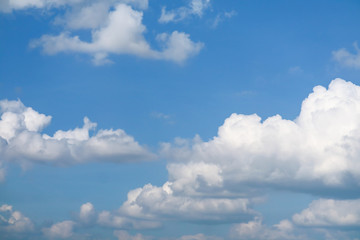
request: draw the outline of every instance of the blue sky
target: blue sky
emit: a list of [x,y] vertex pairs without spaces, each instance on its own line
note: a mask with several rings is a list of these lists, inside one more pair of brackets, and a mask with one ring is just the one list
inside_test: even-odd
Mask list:
[[1,0],[0,5],[0,233],[1,239],[40,239],[143,240],[147,239],[180,240],[256,239],[261,240],[310,239],[360,239],[360,221],[360,51],[357,43],[360,39],[358,28],[360,5],[359,1],[248,1],[190,0],[166,1],[140,0]]

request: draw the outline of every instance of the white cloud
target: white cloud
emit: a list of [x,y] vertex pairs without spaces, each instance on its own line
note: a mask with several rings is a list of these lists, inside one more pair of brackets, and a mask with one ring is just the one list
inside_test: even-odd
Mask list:
[[27,217],[24,216],[21,212],[13,210],[13,206],[5,204],[0,207],[0,235],[2,233],[1,232],[14,233],[19,233],[30,232],[34,230],[34,225],[31,220]]
[[[97,223],[102,226],[125,229],[159,228],[161,221],[172,220],[206,222],[235,222],[244,220],[258,214],[250,207],[258,202],[263,191],[256,192],[264,188],[287,188],[293,191],[302,191],[320,194],[327,189],[327,194],[337,195],[339,190],[353,191],[358,189],[360,176],[359,163],[360,137],[360,87],[340,79],[331,82],[328,89],[317,85],[314,90],[303,102],[299,116],[293,121],[282,119],[278,114],[263,121],[256,115],[231,115],[219,129],[217,136],[205,143],[197,136],[192,143],[185,140],[177,139],[175,145],[163,144],[162,154],[172,160],[168,165],[169,179],[161,188],[150,184],[130,191],[126,200],[116,212],[104,211],[97,215]],[[234,233],[253,239],[297,239],[291,232],[293,228],[291,221],[286,220],[270,227],[263,226],[260,219],[234,226]],[[359,222],[358,217],[348,216],[347,211],[343,210],[344,218],[351,222]],[[293,220],[299,225],[304,218],[302,214],[294,216]],[[333,215],[333,219],[342,220],[342,214]],[[322,210],[329,209],[329,205],[326,201]],[[357,209],[353,207],[353,212],[357,216]]]
[[[30,47],[34,48],[37,47],[41,48],[45,54],[54,55],[62,52],[71,53],[77,52],[90,55],[94,64],[97,66],[113,62],[107,58],[112,54],[127,54],[149,59],[168,60],[180,63],[184,61],[188,58],[197,54],[204,45],[200,42],[193,42],[188,34],[176,31],[174,31],[170,34],[158,34],[162,36],[160,43],[163,47],[159,50],[153,49],[145,38],[146,27],[142,24],[143,14],[143,10],[148,9],[148,0],[106,0],[102,1],[68,0],[8,0],[0,3],[0,12],[10,12],[14,10],[25,10],[31,8],[45,9],[58,8],[62,8],[65,13],[56,13],[53,22],[55,24],[64,26],[64,30],[59,35],[52,35],[46,34],[39,38],[30,42]],[[206,1],[193,0],[191,4],[191,10],[194,14],[201,15],[202,10],[207,5]],[[85,41],[76,35],[76,30],[85,29],[91,34],[91,41]]]
[[61,238],[63,239],[71,237],[74,234],[73,229],[76,223],[72,221],[62,221],[64,222],[59,222],[55,224],[54,224],[49,228],[43,228],[43,230],[42,230],[45,236],[51,238]]
[[[175,31],[171,34],[161,34],[159,38],[164,47],[161,51],[153,50],[145,39],[143,35],[147,28],[142,23],[143,12],[132,9],[129,5],[121,4],[116,5],[114,10],[107,12],[107,6],[103,3],[95,3],[98,5],[93,5],[82,9],[75,17],[71,17],[67,22],[71,28],[92,28],[92,42],[83,41],[77,36],[73,36],[68,32],[62,32],[59,36],[47,35],[43,35],[40,39],[32,41],[31,47],[41,47],[46,54],[53,55],[62,52],[77,52],[89,54],[93,56],[93,64],[100,65],[111,62],[107,58],[109,54],[127,54],[134,55],[145,58],[170,60],[181,63],[191,56],[196,55],[202,48],[204,44],[191,41],[188,34]],[[93,11],[97,12],[96,18],[93,18]],[[92,21],[87,20],[90,17]],[[99,26],[100,22],[103,25]]]
[[352,53],[347,50],[344,48],[337,50],[332,52],[333,58],[336,61],[340,64],[346,67],[354,68],[356,69],[360,69],[360,51],[356,42],[354,43],[355,53]]
[[[16,101],[4,100],[0,102],[1,113],[0,128],[0,145],[1,165],[8,161],[16,161],[21,163],[38,162],[58,164],[62,165],[80,163],[90,161],[102,161],[123,162],[153,159],[155,156],[137,143],[133,138],[120,129],[114,130],[111,129],[99,130],[92,136],[88,133],[95,128],[96,124],[91,122],[88,118],[84,117],[84,127],[66,131],[59,130],[52,136],[45,134],[41,134],[41,130],[50,123],[51,117],[37,112],[31,108],[23,105],[20,100]],[[5,170],[1,169],[2,177]]]
[[174,31],[171,35],[165,33],[157,35],[157,40],[161,42],[164,46],[163,51],[157,54],[157,58],[171,60],[175,62],[182,63],[188,58],[199,53],[202,48],[203,48],[204,44],[200,42],[195,43],[190,39],[190,35],[182,32]]
[[94,2],[89,5],[75,7],[70,10],[66,12],[64,16],[58,16],[55,20],[55,24],[64,25],[69,29],[92,29],[97,28],[103,25],[106,21],[108,16],[108,12],[111,5],[110,1],[104,1],[100,2]]
[[301,240],[308,239],[304,236],[298,236],[293,234],[293,227],[291,222],[287,220],[280,221],[280,223],[270,227],[262,224],[262,218],[256,218],[256,219],[247,223],[242,223],[234,225],[231,230],[231,238],[236,239],[259,240],[294,240],[296,239]]
[[95,219],[95,215],[96,215],[95,209],[92,203],[88,202],[84,204],[83,204],[80,209],[79,217],[81,221],[85,223],[89,223],[93,220]]
[[[263,120],[255,114],[251,115],[232,114],[218,130],[218,135],[209,141],[203,143],[197,136],[193,143],[186,141],[177,141],[176,145],[163,144],[163,156],[174,161],[168,164],[169,178],[175,191],[190,194],[227,196],[233,194],[252,194],[255,189],[265,187],[283,188],[320,194],[319,189],[333,195],[338,194],[334,189],[351,191],[359,188],[360,172],[360,140],[359,136],[360,128],[360,87],[340,79],[331,82],[328,89],[320,86],[315,87],[313,92],[303,101],[300,114],[294,121],[283,119],[278,115]],[[208,169],[212,174],[207,175],[204,169]]]
[[[303,101],[300,114],[294,121],[282,119],[278,114],[263,121],[256,115],[232,114],[219,129],[217,136],[205,143],[198,136],[191,142],[177,138],[175,145],[163,144],[162,155],[171,160],[167,166],[169,179],[163,186],[159,187],[149,184],[129,192],[128,198],[118,210],[119,223],[124,218],[135,218],[147,220],[158,220],[173,219],[185,221],[211,221],[226,222],[243,220],[257,213],[250,207],[258,202],[263,191],[257,191],[269,187],[277,189],[282,188],[319,194],[338,194],[338,190],[351,192],[359,188],[360,170],[359,160],[360,154],[360,87],[340,79],[331,82],[328,89],[320,86],[315,87],[313,92]],[[282,222],[274,228],[285,231],[291,227],[289,222]],[[249,225],[260,226],[262,222],[254,221]]]
[[136,189],[129,192],[127,201],[120,207],[119,212],[120,213],[126,216],[143,219],[173,219],[187,221],[234,221],[245,218],[256,213],[249,207],[251,204],[251,200],[240,198],[217,198],[209,197],[205,198],[201,197],[189,196],[182,194],[175,194],[171,182],[167,182],[162,187],[158,187],[148,184],[141,188]]
[[319,199],[314,201],[310,203],[309,207],[300,213],[293,216],[293,220],[297,225],[313,227],[339,227],[360,226],[360,199],[350,200]]
[[176,22],[183,20],[191,16],[195,15],[199,17],[201,17],[206,9],[210,7],[210,0],[191,0],[188,6],[184,7],[179,7],[179,8],[168,11],[167,12],[166,7],[162,7],[161,15],[158,21],[161,23]]

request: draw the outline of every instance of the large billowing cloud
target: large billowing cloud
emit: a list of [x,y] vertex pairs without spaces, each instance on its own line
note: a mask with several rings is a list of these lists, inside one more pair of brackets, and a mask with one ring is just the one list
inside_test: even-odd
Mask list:
[[[42,48],[45,54],[54,55],[62,52],[69,53],[76,52],[90,55],[94,64],[99,65],[110,63],[108,56],[112,54],[124,54],[133,55],[144,58],[175,61],[174,62],[181,63],[190,57],[197,54],[203,48],[203,43],[199,42],[194,42],[190,39],[190,35],[183,32],[174,31],[171,33],[160,33],[156,37],[158,47],[156,49],[150,46],[144,35],[146,31],[146,26],[142,23],[144,10],[148,9],[148,0],[110,0],[100,1],[70,0],[66,1],[52,0],[8,0],[0,5],[0,11],[8,12],[14,10],[24,10],[30,8],[41,8],[46,9],[63,7],[61,8],[66,10],[64,14],[58,13],[55,17],[53,23],[64,27],[64,29],[59,35],[52,35],[46,34],[38,39],[31,41],[30,46]],[[88,30],[91,35],[91,41],[83,41],[76,33],[76,30]],[[194,10],[202,8],[195,3]]]
[[176,145],[164,144],[163,153],[168,159],[174,159],[168,164],[169,178],[172,183],[171,187],[173,191],[193,195],[203,195],[216,194],[221,196],[251,193],[253,189],[267,187],[289,189],[293,191],[302,191],[320,194],[336,195],[341,193],[332,190],[346,191],[350,194],[359,194],[353,189],[358,189],[360,185],[360,87],[340,79],[331,82],[328,89],[321,86],[315,87],[313,92],[303,101],[300,114],[295,120],[287,120],[278,115],[263,120],[255,114],[251,115],[232,114],[218,130],[218,136],[204,143],[197,136],[192,143],[185,140],[177,140]]
[[[117,218],[121,224],[124,218],[130,218],[146,220],[160,220],[173,219],[185,221],[210,222],[236,222],[245,220],[257,214],[251,207],[262,200],[263,189],[267,188],[306,192],[314,194],[347,197],[342,193],[357,195],[360,182],[360,168],[359,163],[360,151],[360,87],[340,79],[331,82],[328,89],[320,86],[315,87],[313,92],[303,101],[300,114],[294,121],[282,119],[278,114],[263,121],[256,115],[232,114],[219,129],[217,136],[207,142],[203,142],[197,136],[192,143],[178,138],[176,146],[164,143],[162,151],[164,157],[171,159],[168,165],[169,180],[161,187],[148,184],[143,187],[130,191],[127,199],[116,212],[103,214],[108,225]],[[264,237],[275,232],[264,232]],[[248,223],[258,227],[259,222]]]
[[[25,107],[20,100],[16,101],[0,100],[1,113],[0,128],[0,153],[2,162],[11,161],[22,163],[36,162],[49,163],[60,165],[68,165],[92,161],[101,161],[124,162],[147,160],[153,159],[155,156],[143,147],[138,144],[133,138],[120,129],[115,130],[111,129],[102,129],[96,132],[92,136],[89,132],[94,130],[97,125],[85,117],[83,127],[66,131],[58,130],[51,136],[45,134],[41,134],[42,129],[50,123],[52,117],[39,113],[30,107]],[[4,173],[1,173],[3,178]]]
[[[73,236],[73,226],[95,225],[116,229],[147,229],[160,227],[163,221],[180,221],[210,223],[238,223],[231,229],[231,236],[237,239],[304,239],[302,232],[296,233],[302,226],[319,228],[336,227],[358,227],[360,219],[359,200],[342,200],[322,199],[314,201],[307,209],[293,216],[292,221],[285,220],[276,225],[268,227],[262,223],[258,213],[251,208],[261,200],[264,188],[283,189],[344,198],[358,196],[359,192],[360,174],[359,160],[360,154],[360,87],[340,79],[334,79],[327,88],[317,86],[303,102],[299,116],[294,120],[286,120],[277,115],[262,121],[257,115],[232,114],[219,129],[217,136],[206,142],[197,137],[191,142],[177,138],[175,145],[164,144],[161,151],[169,160],[168,168],[169,180],[160,187],[149,184],[129,192],[127,199],[117,210],[97,212],[91,202],[81,206],[78,222],[62,222],[43,231],[48,235],[62,227],[66,228],[66,236]],[[28,158],[35,161],[69,163],[63,160],[63,152],[73,162],[101,159],[127,159],[132,154],[143,157],[151,155],[122,131],[115,135],[118,130],[101,130],[92,137],[88,131],[96,126],[85,118],[84,127],[66,131],[58,131],[52,136],[39,133],[50,122],[51,118],[24,106],[20,101],[1,101],[0,105],[3,111],[0,123],[0,135],[3,140],[2,149],[8,159]],[[130,239],[144,237],[140,235],[129,235],[121,231],[115,236],[125,236]],[[327,236],[337,236],[337,232],[322,229]],[[113,153],[110,149],[125,149],[131,152],[124,155],[124,151]],[[106,148],[112,144],[119,144],[119,147]],[[25,139],[18,144],[14,139]],[[110,135],[112,140],[101,138]],[[23,134],[36,137],[25,138]],[[254,217],[253,221],[241,223]],[[25,144],[35,144],[30,148]],[[84,149],[90,152],[86,155]]]

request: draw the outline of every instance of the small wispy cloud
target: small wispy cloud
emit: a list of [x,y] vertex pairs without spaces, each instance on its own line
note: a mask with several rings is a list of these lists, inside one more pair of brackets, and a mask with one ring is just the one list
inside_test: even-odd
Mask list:
[[213,28],[216,28],[219,24],[227,19],[229,19],[237,15],[237,12],[233,10],[232,11],[220,13],[217,15],[212,25]]
[[342,48],[340,49],[332,52],[333,59],[341,65],[345,67],[360,69],[360,50],[356,41],[353,44],[355,51],[355,53],[352,53],[347,50],[348,49]]
[[178,22],[187,18],[191,16],[195,16],[202,17],[204,11],[210,7],[210,0],[193,0],[189,2],[188,6],[185,6],[177,8],[172,10],[167,10],[166,7],[162,7],[161,15],[158,21],[161,23]]
[[290,67],[288,70],[288,73],[291,74],[298,74],[303,73],[303,69],[299,66],[292,66],[294,67]]
[[176,122],[172,119],[171,115],[166,114],[161,112],[157,112],[155,111],[150,114],[151,118],[160,120],[164,121],[169,124],[173,124]]

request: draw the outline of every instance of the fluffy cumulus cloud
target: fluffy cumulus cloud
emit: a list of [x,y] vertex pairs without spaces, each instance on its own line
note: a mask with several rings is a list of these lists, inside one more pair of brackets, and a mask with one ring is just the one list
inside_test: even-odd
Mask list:
[[[203,46],[202,42],[194,42],[190,39],[190,35],[183,32],[174,31],[171,33],[162,33],[157,35],[158,45],[157,49],[150,46],[144,35],[146,31],[146,26],[142,23],[144,10],[148,8],[148,0],[106,0],[102,1],[68,0],[63,1],[55,0],[5,0],[0,3],[0,11],[5,12],[24,10],[31,8],[40,9],[46,9],[59,8],[66,9],[64,14],[58,13],[55,17],[53,23],[64,27],[64,29],[59,35],[44,35],[38,39],[31,41],[30,46],[34,48],[37,47],[41,48],[45,54],[54,55],[62,52],[69,53],[75,52],[87,54],[92,57],[92,62],[96,65],[102,65],[111,62],[108,55],[115,54],[127,54],[149,59],[168,60],[181,63],[190,57],[199,53]],[[194,13],[201,15],[202,10],[206,4],[201,1],[194,1],[191,5]],[[77,30],[88,30],[91,35],[91,41],[83,41],[76,33]]]
[[312,227],[360,227],[360,199],[350,200],[319,199],[312,202],[307,209],[303,210],[301,213],[293,215],[293,221],[298,225]]
[[93,11],[98,12],[98,18],[106,18],[103,25],[92,30],[92,40],[89,42],[83,41],[77,36],[73,36],[68,32],[64,32],[57,36],[49,35],[45,35],[31,43],[31,47],[42,47],[44,52],[51,55],[63,52],[78,52],[90,54],[93,58],[93,63],[99,65],[110,62],[108,58],[108,54],[127,54],[134,55],[146,58],[171,60],[179,63],[183,62],[189,57],[198,53],[204,45],[200,42],[196,43],[191,40],[189,34],[175,31],[170,34],[163,33],[158,35],[157,39],[162,48],[161,50],[155,50],[150,47],[144,36],[146,28],[142,23],[143,13],[134,9],[128,5],[124,4],[117,4],[114,10],[106,12],[106,16],[100,12],[102,5],[98,11],[99,6],[94,6],[86,11],[81,19],[77,19],[70,23],[72,26],[83,27],[87,24],[97,26],[97,21],[93,23],[86,20],[87,16]]
[[[168,181],[162,186],[147,185],[130,191],[126,200],[117,211],[111,212],[104,211],[99,214],[98,222],[105,226],[121,227],[128,226],[132,228],[157,227],[147,225],[152,221],[177,220],[194,222],[236,222],[243,221],[258,215],[251,207],[263,200],[262,195],[264,188],[282,189],[335,196],[341,191],[346,191],[356,195],[360,180],[359,164],[360,98],[360,87],[340,79],[330,82],[328,89],[320,86],[315,87],[313,92],[303,101],[300,114],[294,121],[282,119],[278,114],[263,121],[256,115],[232,114],[219,129],[218,136],[204,143],[198,136],[191,142],[177,138],[175,145],[164,144],[162,150],[163,156],[172,159],[167,166],[169,177]],[[285,221],[267,230],[261,230],[263,239],[272,235],[286,239],[286,229],[291,227],[290,221]],[[241,233],[252,226],[263,229],[260,219],[237,227]],[[299,223],[299,217],[294,217],[294,222]]]
[[[14,10],[25,10],[30,8],[47,9],[57,8],[61,7],[64,13],[55,11],[53,23],[64,28],[58,35],[50,35],[46,34],[38,39],[31,41],[30,46],[34,48],[38,47],[42,49],[45,54],[52,55],[63,52],[68,53],[76,52],[91,55],[93,64],[100,65],[112,62],[108,57],[112,54],[127,54],[149,59],[168,60],[181,63],[190,57],[196,55],[203,48],[203,43],[199,42],[194,42],[190,39],[190,35],[183,32],[174,31],[171,33],[163,33],[157,35],[158,43],[157,48],[151,47],[144,35],[146,31],[146,27],[143,23],[143,15],[148,6],[148,0],[106,0],[102,1],[68,0],[64,1],[54,0],[7,0],[0,3],[0,11],[6,12],[10,12]],[[192,6],[193,12],[200,15],[205,4],[200,1],[193,1]],[[87,30],[91,36],[91,41],[82,40],[76,33],[77,30]]]
[[333,58],[336,61],[340,64],[346,67],[354,68],[356,69],[360,69],[360,51],[358,46],[356,42],[354,43],[355,53],[352,53],[347,50],[348,49],[343,48],[332,52]]
[[189,194],[205,195],[212,194],[223,196],[234,194],[252,194],[254,189],[265,187],[282,188],[313,193],[316,189],[317,194],[337,195],[335,189],[349,192],[355,194],[360,184],[360,164],[358,160],[360,156],[360,87],[339,78],[331,82],[328,89],[321,86],[315,87],[313,92],[303,101],[299,116],[293,121],[284,119],[278,115],[263,120],[255,114],[251,115],[232,114],[218,130],[218,136],[204,143],[197,136],[192,143],[184,140],[179,140],[173,145],[164,143],[163,150],[164,156],[175,161],[168,163],[169,176],[174,191]]
[[74,235],[73,229],[76,223],[72,221],[62,221],[64,222],[59,222],[52,225],[51,227],[47,228],[43,228],[43,234],[47,237],[52,239],[56,238],[57,239],[65,239],[70,237]]
[[46,134],[41,134],[42,129],[50,123],[52,117],[39,113],[30,107],[25,107],[20,100],[16,101],[2,100],[0,104],[1,117],[0,122],[0,149],[1,161],[3,164],[9,161],[16,161],[21,163],[38,162],[65,165],[91,161],[110,161],[117,162],[147,160],[154,158],[154,155],[141,146],[130,136],[120,129],[115,130],[111,129],[99,130],[91,137],[89,131],[95,130],[96,124],[91,122],[88,118],[84,117],[84,123],[83,127],[65,131],[60,130],[55,132],[52,137]]
[[21,212],[13,210],[13,206],[5,204],[1,206],[0,207],[0,235],[8,236],[12,234],[28,233],[33,231],[34,229],[34,225],[30,219],[22,214]]
[[210,0],[190,0],[188,6],[181,7],[171,10],[167,11],[165,6],[162,9],[161,15],[158,21],[161,23],[176,22],[183,20],[191,16],[196,16],[200,17],[203,15],[204,11],[210,7]]
[[79,218],[82,222],[87,223],[89,223],[93,221],[95,217],[96,214],[95,209],[92,203],[88,202],[84,204],[83,204],[80,209]]

